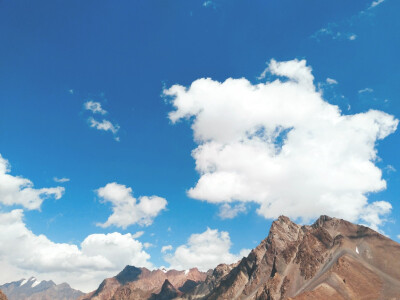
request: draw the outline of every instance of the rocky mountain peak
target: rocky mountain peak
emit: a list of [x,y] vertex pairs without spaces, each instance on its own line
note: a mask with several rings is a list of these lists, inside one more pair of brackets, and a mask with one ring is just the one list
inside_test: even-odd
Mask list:
[[166,279],[163,284],[161,290],[161,292],[168,292],[172,291],[173,292],[177,292],[177,289],[170,283],[168,279]]
[[169,281],[170,280],[166,279],[163,284],[161,289],[160,293],[156,294],[152,294],[152,295],[150,298],[150,300],[167,300],[174,299],[183,294],[175,288]]
[[120,273],[115,276],[119,283],[124,284],[128,282],[135,281],[139,276],[142,272],[142,269],[127,265]]
[[314,223],[313,225],[316,226],[323,227],[325,223],[334,219],[335,218],[332,218],[326,215],[321,215]]
[[[288,217],[282,216],[272,223],[268,236],[246,257],[231,265],[222,264],[204,274],[195,269],[187,271],[168,270],[168,271],[140,269],[128,266],[117,276],[105,280],[96,293],[84,298],[95,300],[181,300],[185,299],[210,300],[230,299],[235,300],[272,300],[369,299],[400,299],[400,245],[367,227],[322,215],[311,225],[299,225],[291,221]],[[123,284],[117,278],[135,279]]]

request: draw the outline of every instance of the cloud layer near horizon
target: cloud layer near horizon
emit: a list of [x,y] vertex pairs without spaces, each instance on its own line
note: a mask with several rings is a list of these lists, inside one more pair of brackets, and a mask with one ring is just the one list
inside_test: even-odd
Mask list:
[[312,71],[304,59],[284,62],[271,60],[267,72],[279,79],[269,82],[253,84],[246,79],[228,79],[221,83],[208,78],[195,80],[188,88],[176,84],[163,92],[172,98],[174,109],[168,116],[173,123],[183,119],[191,120],[195,141],[199,144],[192,154],[200,177],[196,185],[187,192],[190,197],[216,204],[230,203],[234,201],[259,203],[258,213],[266,218],[272,219],[284,214],[295,219],[299,218],[306,222],[323,214],[344,218],[353,221],[363,220],[376,229],[382,221],[382,216],[390,212],[390,202],[368,204],[367,193],[381,191],[387,187],[381,171],[375,164],[377,157],[376,143],[396,130],[398,122],[393,116],[376,110],[350,115],[341,114],[340,108],[325,101],[314,85]]
[[[185,270],[196,267],[200,270],[205,272],[210,269],[214,268],[219,264],[223,263],[230,264],[236,262],[251,251],[247,249],[242,249],[238,255],[233,254],[229,251],[232,245],[229,234],[228,232],[208,228],[205,232],[198,234],[192,234],[189,238],[187,243],[178,247],[173,253],[165,255],[164,258],[170,265],[170,269]],[[172,246],[167,248],[163,250],[172,250]]]
[[56,199],[60,199],[65,190],[63,187],[56,187],[35,189],[33,183],[28,179],[18,176],[9,175],[11,168],[9,162],[0,155],[0,203],[7,206],[20,205],[29,210],[39,210],[44,199],[52,197]]
[[106,234],[91,234],[85,238],[79,247],[74,244],[53,242],[43,235],[36,235],[27,228],[23,220],[24,214],[20,208],[7,213],[0,213],[0,268],[8,272],[0,272],[0,281],[18,280],[24,277],[35,276],[40,279],[53,280],[58,283],[67,282],[72,286],[87,292],[96,288],[104,278],[113,276],[122,270],[126,264],[151,268],[150,255],[143,250],[143,244],[135,239],[131,233],[123,234],[117,232]]

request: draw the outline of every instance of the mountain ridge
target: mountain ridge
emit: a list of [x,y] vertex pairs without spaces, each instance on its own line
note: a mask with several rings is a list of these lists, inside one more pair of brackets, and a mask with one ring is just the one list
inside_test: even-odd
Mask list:
[[35,277],[31,277],[28,279],[23,279],[1,285],[0,288],[9,300],[74,300],[84,294],[81,291],[73,289],[66,283],[64,283],[57,285],[52,281],[38,281]]
[[[291,299],[295,300],[314,299],[400,299],[400,245],[370,228],[343,220],[322,215],[311,225],[298,225],[283,215],[272,223],[268,236],[246,257],[231,265],[221,264],[206,273],[187,290],[182,290],[183,284],[166,277],[166,273],[160,270],[152,271],[141,269],[145,274],[140,274],[133,282],[119,283],[115,290],[107,289],[118,276],[107,280],[100,285],[102,297],[92,296],[80,299],[107,300],[188,299],[211,300],[276,300]],[[178,274],[183,271],[169,270]],[[143,282],[138,285],[139,276]],[[161,273],[165,275],[160,277],[155,275]],[[157,277],[157,282],[153,281]]]

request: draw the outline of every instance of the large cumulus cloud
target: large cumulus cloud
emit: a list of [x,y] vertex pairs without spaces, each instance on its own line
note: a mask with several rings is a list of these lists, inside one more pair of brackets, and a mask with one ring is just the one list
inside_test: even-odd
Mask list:
[[276,80],[253,84],[246,79],[228,79],[221,83],[208,78],[195,80],[189,87],[174,85],[163,92],[171,98],[174,109],[168,116],[173,123],[183,119],[191,120],[195,142],[199,145],[192,153],[200,177],[196,185],[187,192],[190,197],[218,204],[237,202],[254,202],[259,204],[258,213],[267,218],[275,218],[282,214],[308,221],[322,214],[345,218],[352,221],[362,220],[376,228],[382,221],[382,216],[390,212],[390,203],[368,203],[367,194],[385,189],[386,184],[381,171],[376,165],[377,157],[376,143],[396,130],[398,122],[392,115],[376,110],[345,116],[338,107],[327,102],[315,86],[311,68],[302,60],[279,62],[272,59],[266,72],[276,76]]

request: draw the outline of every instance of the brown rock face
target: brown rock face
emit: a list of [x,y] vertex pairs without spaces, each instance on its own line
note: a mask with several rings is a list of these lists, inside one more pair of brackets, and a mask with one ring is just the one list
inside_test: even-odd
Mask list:
[[[297,300],[314,299],[400,299],[400,244],[393,241],[366,227],[353,224],[343,220],[322,216],[311,226],[300,226],[292,222],[286,217],[281,217],[273,223],[268,237],[256,248],[220,279],[207,295],[201,294],[198,290],[204,283],[200,286],[190,295],[192,299],[216,300],[221,299],[243,299],[266,300],[289,299]],[[205,280],[212,281],[212,277]],[[216,278],[215,274],[209,276]]]
[[[80,298],[80,300],[108,300],[112,299],[119,300],[136,300],[147,299],[158,296],[164,298],[153,298],[156,299],[171,299],[172,295],[176,297],[186,292],[190,292],[200,283],[206,279],[206,273],[201,272],[194,268],[188,271],[181,271],[171,270],[167,271],[157,270],[151,271],[145,268],[138,268],[131,266],[127,266],[123,271],[113,278],[109,278],[104,280],[97,290]],[[177,291],[175,294],[170,291]]]
[[0,300],[8,300],[6,296],[5,296],[1,290],[0,291]]

